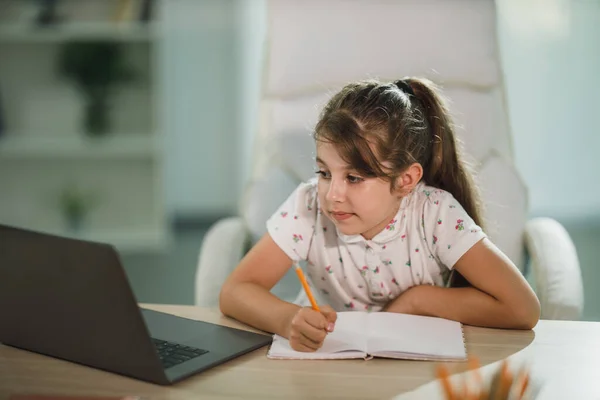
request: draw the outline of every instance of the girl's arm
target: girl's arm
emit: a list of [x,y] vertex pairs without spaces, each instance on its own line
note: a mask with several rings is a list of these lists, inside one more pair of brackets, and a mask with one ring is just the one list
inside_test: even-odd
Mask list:
[[290,268],[292,261],[267,233],[261,239],[245,256],[239,265],[227,279],[223,285],[220,294],[220,309],[223,314],[264,331],[275,333],[286,337],[292,317],[298,312],[300,307],[282,300],[270,293],[271,288],[281,279]]
[[538,298],[515,265],[489,239],[483,239],[478,242],[459,259],[454,267],[459,272],[470,282],[473,287],[457,288],[445,288],[425,285],[413,287],[389,304],[385,311],[408,313],[440,317],[455,320],[470,325],[499,328],[530,329],[536,325],[540,316],[540,306]]

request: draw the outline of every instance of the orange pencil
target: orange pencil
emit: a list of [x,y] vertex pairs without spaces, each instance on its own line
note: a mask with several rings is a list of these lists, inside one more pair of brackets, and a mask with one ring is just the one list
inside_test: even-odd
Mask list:
[[470,357],[468,360],[468,369],[472,371],[472,372],[475,377],[475,382],[476,386],[481,388],[483,385],[483,380],[480,369],[480,364],[478,359],[474,357]]
[[529,375],[527,371],[523,370],[521,373],[520,386],[517,399],[522,399],[524,396],[529,384]]
[[320,309],[317,303],[314,298],[307,281],[304,275],[302,270],[297,262],[294,262],[295,269],[297,274],[306,293],[312,306],[313,310],[320,312]]
[[447,368],[443,365],[438,365],[437,370],[437,377],[441,382],[443,390],[445,394],[447,400],[454,400],[455,398],[453,390],[449,378],[450,374]]
[[498,386],[495,391],[494,399],[499,400],[504,400],[508,398],[509,391],[512,384],[513,377],[508,368],[508,362],[504,359],[501,365]]
[[468,368],[475,377],[475,381],[474,385],[475,389],[473,395],[466,398],[471,399],[471,397],[476,400],[487,397],[483,394],[484,390],[483,385],[483,380],[480,369],[480,364],[478,358],[470,357],[468,361]]

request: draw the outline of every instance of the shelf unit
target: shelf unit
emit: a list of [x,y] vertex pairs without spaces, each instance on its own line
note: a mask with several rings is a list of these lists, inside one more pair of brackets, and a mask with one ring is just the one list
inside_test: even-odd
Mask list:
[[68,136],[54,136],[27,134],[8,134],[0,140],[0,159],[28,159],[32,160],[39,159],[106,159],[104,160],[133,158],[146,158],[151,159],[160,155],[160,148],[153,137],[145,134],[114,134],[106,138],[90,138],[83,134]]
[[[152,20],[145,22],[134,20],[114,21],[115,10],[124,3],[120,0],[65,0],[59,2],[65,21],[51,27],[37,27],[31,22],[17,21],[25,2],[8,0],[3,6],[0,22],[0,108],[4,129],[0,134],[0,194],[0,223],[71,237],[113,244],[122,252],[158,252],[166,250],[171,242],[170,226],[165,208],[164,169],[163,85],[160,72],[162,35],[160,22],[161,0],[155,0]],[[122,45],[125,62],[136,71],[135,81],[117,84],[110,109],[111,130],[104,135],[95,137],[85,133],[82,126],[83,98],[73,83],[57,75],[57,56],[62,45],[73,41],[84,43],[94,41],[111,41]],[[72,186],[96,199],[80,229],[70,229],[61,207],[61,195]],[[130,2],[140,5],[141,0]]]
[[22,24],[6,24],[0,27],[0,42],[23,42],[58,43],[70,40],[78,41],[99,40],[111,40],[127,42],[150,42],[155,40],[159,37],[160,31],[160,27],[158,23],[150,23],[143,25],[136,23],[96,22],[78,23],[74,22],[61,25],[56,27],[40,28]]

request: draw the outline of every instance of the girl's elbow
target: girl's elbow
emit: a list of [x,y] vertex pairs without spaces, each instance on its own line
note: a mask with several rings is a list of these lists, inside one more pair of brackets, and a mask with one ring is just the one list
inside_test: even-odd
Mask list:
[[231,316],[230,313],[229,301],[231,296],[232,290],[230,281],[226,281],[222,286],[219,295],[219,308],[222,314],[226,316]]
[[522,305],[516,315],[516,329],[524,329],[528,330],[532,329],[536,326],[540,319],[541,309],[539,301],[536,296],[525,305]]
[[539,321],[539,314],[532,313],[520,318],[517,324],[517,329],[530,330],[534,328],[537,324]]

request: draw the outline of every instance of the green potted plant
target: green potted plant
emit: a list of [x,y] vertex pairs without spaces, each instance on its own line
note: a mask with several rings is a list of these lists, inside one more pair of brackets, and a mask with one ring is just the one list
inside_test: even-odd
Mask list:
[[72,232],[80,232],[84,225],[86,219],[89,213],[96,203],[95,198],[89,193],[83,193],[80,189],[73,185],[65,186],[59,197],[60,208],[68,230]]
[[134,76],[133,70],[124,62],[122,45],[118,42],[108,41],[74,41],[65,43],[60,50],[58,60],[58,70],[60,75],[73,81],[83,95],[85,103],[85,110],[84,123],[85,131],[91,135],[102,135],[109,131],[110,127],[109,113],[110,109],[110,101],[114,88],[117,84],[130,81]]

